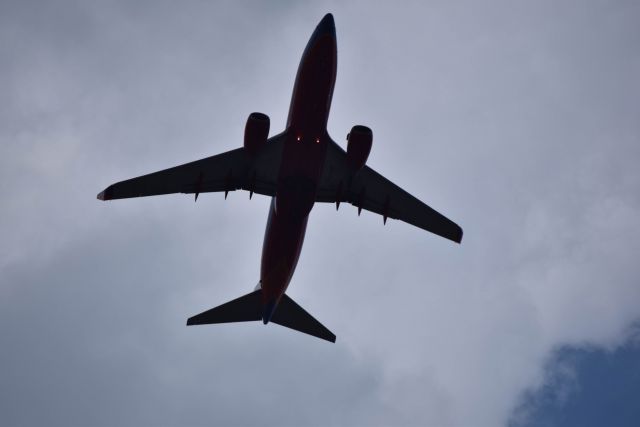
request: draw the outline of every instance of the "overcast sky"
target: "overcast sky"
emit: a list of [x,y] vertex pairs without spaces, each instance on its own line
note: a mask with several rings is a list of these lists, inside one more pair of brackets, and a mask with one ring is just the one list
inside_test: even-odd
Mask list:
[[[0,8],[0,425],[13,426],[393,425],[470,426],[569,425],[561,417],[588,395],[589,408],[602,415],[611,409],[597,404],[624,384],[637,391],[640,374],[637,322],[640,318],[640,24],[638,1],[470,1],[265,3],[185,1],[57,2],[3,1]],[[328,132],[341,144],[353,124],[369,125],[375,134],[369,165],[464,227],[462,246],[394,220],[382,225],[381,217],[349,206],[316,205],[311,214],[305,245],[288,294],[337,335],[335,345],[274,325],[246,324],[185,328],[186,318],[251,291],[256,284],[269,199],[242,193],[201,195],[196,204],[191,196],[179,195],[107,202],[96,201],[96,194],[113,182],[240,147],[246,118],[254,110],[270,115],[273,135],[283,129],[299,57],[316,24],[327,11],[335,15],[338,43],[338,72]],[[638,425],[637,398],[622,394],[629,416],[608,419],[620,425]],[[587,381],[597,371],[612,381]]]

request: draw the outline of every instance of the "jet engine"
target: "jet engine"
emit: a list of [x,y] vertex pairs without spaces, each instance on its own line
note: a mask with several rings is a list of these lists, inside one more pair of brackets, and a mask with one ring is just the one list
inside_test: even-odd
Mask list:
[[360,125],[352,126],[351,132],[347,136],[347,161],[348,165],[353,171],[357,171],[363,168],[367,160],[371,150],[372,144],[372,132],[370,128]]
[[249,115],[245,128],[244,147],[249,155],[254,155],[264,147],[267,141],[270,125],[270,120],[268,116],[262,113],[254,112]]

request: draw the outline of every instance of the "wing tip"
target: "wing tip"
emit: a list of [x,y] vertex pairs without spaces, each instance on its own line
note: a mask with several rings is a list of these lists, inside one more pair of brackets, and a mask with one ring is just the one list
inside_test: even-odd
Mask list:
[[463,230],[460,228],[459,227],[459,231],[456,235],[454,241],[460,245],[463,237]]
[[97,199],[103,201],[111,200],[112,198],[112,186],[110,186],[104,190],[97,195]]

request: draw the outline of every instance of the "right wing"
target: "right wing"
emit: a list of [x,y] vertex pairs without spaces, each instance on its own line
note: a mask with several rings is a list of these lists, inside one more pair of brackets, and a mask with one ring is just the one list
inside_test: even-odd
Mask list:
[[265,146],[253,157],[249,156],[242,147],[217,155],[156,172],[116,183],[109,186],[96,197],[101,200],[107,200],[177,193],[195,193],[196,197],[201,193],[209,192],[234,191],[238,189],[242,189],[260,194],[271,196],[275,195],[284,137],[284,133],[270,138]]
[[458,225],[419,200],[366,165],[359,171],[354,173],[347,165],[346,154],[335,142],[331,141],[328,146],[323,173],[318,188],[316,202],[334,202],[338,205],[342,202],[348,202],[357,207],[377,213],[383,216],[385,223],[387,218],[398,219],[458,243],[461,242],[463,231]]

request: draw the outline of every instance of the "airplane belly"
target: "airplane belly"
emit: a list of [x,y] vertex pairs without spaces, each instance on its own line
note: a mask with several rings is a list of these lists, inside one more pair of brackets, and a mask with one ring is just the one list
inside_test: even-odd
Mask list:
[[[329,15],[317,28],[305,49],[297,74],[288,117],[286,131],[275,196],[272,200],[264,239],[260,273],[263,302],[272,312],[289,285],[298,262],[304,240],[308,218],[316,199],[318,185],[323,169],[328,145],[331,140],[326,128],[335,83],[337,55],[333,18]],[[265,312],[263,319],[271,315]]]
[[294,86],[288,119],[287,126],[296,125],[301,127],[322,129],[326,127],[336,77],[337,57],[335,38],[328,35],[312,38],[303,55]]
[[287,212],[277,212],[277,202],[274,197],[271,204],[265,235],[262,254],[260,279],[263,292],[263,297],[266,302],[279,300],[286,290],[290,282],[298,262],[304,239],[309,215],[298,217],[291,215]]

